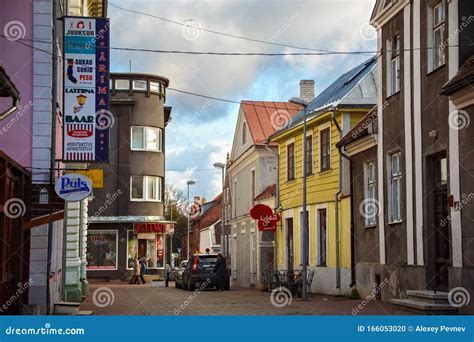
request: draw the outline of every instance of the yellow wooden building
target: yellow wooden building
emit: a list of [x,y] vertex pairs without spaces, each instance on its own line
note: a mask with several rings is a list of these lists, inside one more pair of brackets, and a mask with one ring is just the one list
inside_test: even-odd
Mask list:
[[332,294],[349,293],[351,282],[351,250],[349,162],[341,156],[335,145],[376,103],[376,58],[371,58],[341,76],[313,100],[309,104],[306,110],[307,130],[306,138],[307,150],[307,163],[303,167],[303,122],[304,112],[302,111],[284,128],[270,136],[270,141],[278,143],[280,160],[279,165],[279,209],[281,213],[281,222],[276,233],[276,244],[275,263],[278,270],[302,269],[300,229],[303,216],[303,172],[307,173],[307,200],[308,230],[307,234],[309,253],[308,259],[309,271],[315,271],[311,287],[312,292]]

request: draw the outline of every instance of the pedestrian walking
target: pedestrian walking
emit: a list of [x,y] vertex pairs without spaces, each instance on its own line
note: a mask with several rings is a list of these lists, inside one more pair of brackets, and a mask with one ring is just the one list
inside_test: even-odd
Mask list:
[[141,268],[140,261],[137,259],[135,259],[133,267],[133,275],[131,279],[130,284],[140,284],[140,278],[144,281],[143,277],[141,274]]
[[168,285],[170,277],[172,270],[170,265],[168,264],[166,264],[165,269],[165,287],[168,287]]
[[213,271],[215,275],[217,283],[217,290],[219,291],[223,291],[224,289],[224,281],[226,270],[226,261],[222,254],[220,253],[219,252],[215,266]]
[[140,278],[143,283],[146,283],[144,276],[145,275],[146,275],[148,267],[147,266],[148,260],[149,260],[148,256],[145,256],[140,259]]

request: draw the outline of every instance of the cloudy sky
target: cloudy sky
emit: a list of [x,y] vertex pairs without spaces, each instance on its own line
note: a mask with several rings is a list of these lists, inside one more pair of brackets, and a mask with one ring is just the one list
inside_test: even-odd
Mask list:
[[[170,1],[154,0],[110,0],[109,15],[112,21],[111,46],[169,50],[228,52],[305,52],[296,49],[242,40],[206,32],[198,28],[203,28],[224,33],[294,46],[341,51],[373,51],[376,47],[375,34],[368,23],[375,0],[255,0],[195,1],[175,0]],[[299,80],[304,79],[315,79],[317,95],[338,76],[369,57],[362,55],[296,56],[263,57],[259,56],[216,56],[176,55],[142,52],[126,52],[113,50],[112,55],[112,71],[128,71],[130,58],[133,72],[155,73],[169,78],[171,88],[237,101],[248,100],[286,101],[291,97],[299,95]],[[171,124],[167,128],[166,182],[185,192],[187,179],[195,179],[197,183],[192,189],[191,195],[202,195],[211,200],[221,189],[220,172],[212,167],[213,162],[223,162],[231,147],[239,106],[169,91],[166,104],[173,107]],[[112,5],[125,8],[188,24],[182,26],[147,16],[123,11]]]

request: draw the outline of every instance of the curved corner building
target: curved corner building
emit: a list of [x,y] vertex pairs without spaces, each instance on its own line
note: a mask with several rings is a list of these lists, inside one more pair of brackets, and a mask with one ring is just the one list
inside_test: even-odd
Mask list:
[[164,219],[165,152],[165,129],[170,119],[171,107],[165,106],[166,92],[169,80],[158,75],[131,73],[111,73],[110,108],[111,121],[109,145],[110,155],[109,163],[92,163],[89,167],[89,173],[95,174],[100,181],[100,172],[104,172],[102,188],[97,182],[94,189],[94,198],[89,207],[89,225],[86,245],[87,263],[87,278],[116,279],[126,280],[131,276],[133,259],[148,256],[148,273],[163,275],[166,257],[166,235],[173,227],[173,223]]

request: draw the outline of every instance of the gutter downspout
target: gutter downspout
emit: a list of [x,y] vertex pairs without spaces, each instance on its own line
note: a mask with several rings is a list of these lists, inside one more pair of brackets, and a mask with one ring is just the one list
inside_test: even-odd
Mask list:
[[[264,140],[265,148],[265,149],[272,153],[276,158],[277,162],[276,174],[277,174],[276,180],[275,199],[275,206],[274,210],[279,212],[280,207],[279,188],[279,184],[280,176],[279,178],[280,164],[280,157],[279,153],[273,150],[268,146],[269,142],[267,139],[265,142]],[[274,237],[274,251],[273,258],[274,272],[277,268],[277,249],[276,238],[277,234],[275,232]]]
[[[339,158],[339,173],[338,190],[335,194],[334,200],[335,204],[335,230],[336,252],[336,288],[341,289],[341,277],[340,254],[340,245],[339,222],[339,197],[342,192],[342,160],[343,159]],[[334,108],[332,114],[331,119],[334,123],[339,133],[339,140],[342,136],[342,130],[339,124],[336,119],[336,108]]]
[[356,280],[355,257],[355,244],[354,219],[355,215],[354,208],[354,204],[352,196],[354,192],[353,185],[353,170],[352,166],[353,162],[351,158],[342,151],[342,146],[339,149],[339,154],[347,160],[349,161],[349,165],[350,189],[351,198],[350,203],[350,209],[351,217],[350,221],[351,243],[351,279],[350,288],[354,287],[356,284]]

